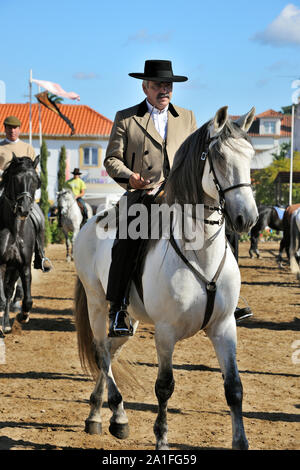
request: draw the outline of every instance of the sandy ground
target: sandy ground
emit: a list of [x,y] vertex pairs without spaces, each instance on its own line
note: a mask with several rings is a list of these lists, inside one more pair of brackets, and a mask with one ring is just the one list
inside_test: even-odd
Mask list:
[[[154,450],[155,440],[152,430],[157,410],[154,387],[157,371],[157,363],[152,327],[140,325],[135,336],[124,349],[122,359],[132,367],[132,375],[139,381],[131,380],[121,388],[130,424],[130,436],[125,440],[115,439],[108,431],[110,412],[105,402],[103,409],[103,435],[91,436],[84,433],[84,423],[89,411],[89,397],[94,385],[92,379],[84,374],[79,363],[74,322],[72,313],[75,276],[74,266],[65,262],[65,246],[53,244],[46,249],[56,269],[47,275],[34,271],[33,290],[34,304],[30,322],[21,329],[14,324],[13,332],[5,337],[7,363],[0,366],[0,450],[80,450],[85,449]],[[244,389],[244,422],[250,448],[254,450],[299,450],[300,400],[299,396],[300,350],[300,286],[286,265],[280,271],[275,260],[279,243],[260,243],[261,259],[250,259],[248,255],[249,243],[241,243],[240,248],[240,266],[242,278],[241,294],[253,309],[255,317],[238,327],[238,365]],[[231,421],[224,395],[221,373],[211,344],[202,331],[192,338],[177,344],[174,356],[175,391],[169,402],[169,443],[172,450],[231,449]]]

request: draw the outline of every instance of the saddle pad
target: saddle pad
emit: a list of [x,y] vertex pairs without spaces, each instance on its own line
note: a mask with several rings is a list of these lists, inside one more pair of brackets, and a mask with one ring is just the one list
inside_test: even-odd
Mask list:
[[280,220],[282,220],[284,215],[285,210],[284,208],[276,207],[276,206],[274,207],[277,213]]

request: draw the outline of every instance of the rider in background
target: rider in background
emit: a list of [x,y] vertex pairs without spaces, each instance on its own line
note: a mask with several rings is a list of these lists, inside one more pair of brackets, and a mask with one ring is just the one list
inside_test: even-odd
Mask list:
[[[6,138],[0,142],[0,181],[1,179],[1,175],[13,157],[13,153],[17,158],[28,157],[34,160],[35,158],[35,152],[32,146],[19,138],[21,131],[21,122],[16,116],[7,116],[3,122],[5,131]],[[44,250],[44,216],[39,206],[35,203],[32,208],[30,215],[36,231],[35,251],[34,268],[36,269],[40,269],[44,272],[48,272],[52,269],[52,265],[49,259],[45,257]]]
[[66,181],[65,185],[72,190],[73,193],[77,201],[78,205],[82,207],[83,211],[83,220],[82,225],[86,222],[88,218],[88,214],[86,205],[83,199],[82,199],[85,193],[86,188],[86,184],[85,183],[80,177],[81,173],[79,168],[75,168],[72,173],[74,176],[70,180]]

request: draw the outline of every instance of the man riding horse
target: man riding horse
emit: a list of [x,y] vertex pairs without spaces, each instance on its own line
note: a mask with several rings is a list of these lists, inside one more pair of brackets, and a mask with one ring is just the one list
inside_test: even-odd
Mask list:
[[83,201],[83,197],[85,193],[86,185],[84,181],[80,178],[81,173],[79,168],[75,168],[72,173],[73,174],[73,178],[69,179],[65,184],[65,186],[71,189],[76,199],[78,205],[82,213],[83,218],[82,225],[84,225],[88,219],[88,213],[86,205],[84,199]]
[[[156,193],[167,178],[177,150],[184,140],[197,129],[196,120],[193,112],[171,104],[173,82],[185,82],[188,77],[174,75],[171,62],[164,60],[146,60],[143,73],[129,73],[132,77],[143,80],[142,87],[147,99],[139,104],[124,110],[117,112],[106,153],[104,164],[109,175],[127,191],[126,196],[128,209],[133,204],[140,203],[145,205],[149,208],[154,201]],[[136,263],[142,239],[118,238],[118,232],[112,251],[112,262],[110,268],[106,298],[111,302],[109,317],[110,321],[109,336],[123,336],[130,335],[131,331],[127,321],[127,308],[129,301],[129,290],[133,274],[136,268]],[[237,309],[236,317],[250,316],[244,309]],[[128,221],[133,220],[128,217]]]
[[[34,160],[35,158],[35,152],[32,146],[19,139],[21,123],[17,117],[13,116],[8,116],[4,121],[4,125],[6,138],[0,142],[0,177],[7,164],[13,159],[13,154],[18,158],[26,156]],[[40,269],[44,272],[49,272],[52,268],[50,260],[44,256],[44,216],[39,206],[35,203],[32,208],[30,215],[36,231],[35,251],[34,268],[36,269]]]

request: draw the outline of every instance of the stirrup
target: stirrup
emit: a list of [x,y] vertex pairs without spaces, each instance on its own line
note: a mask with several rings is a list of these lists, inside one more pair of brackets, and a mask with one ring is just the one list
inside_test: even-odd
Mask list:
[[239,323],[249,317],[253,316],[253,314],[250,308],[251,307],[239,308],[237,307],[234,313],[236,323]]
[[[131,320],[128,313],[126,309],[126,307],[121,307],[120,310],[116,311],[111,311],[110,314],[110,321],[108,337],[115,337],[132,336],[133,334],[133,328]],[[126,316],[129,323],[128,327],[125,321],[125,320]],[[111,319],[112,315],[115,315],[115,317]]]
[[[41,268],[43,272],[48,272],[52,270],[53,268],[53,266],[49,258],[45,257],[43,257],[42,260],[41,264]],[[48,262],[50,266],[46,266],[45,268],[44,264],[46,260]]]

